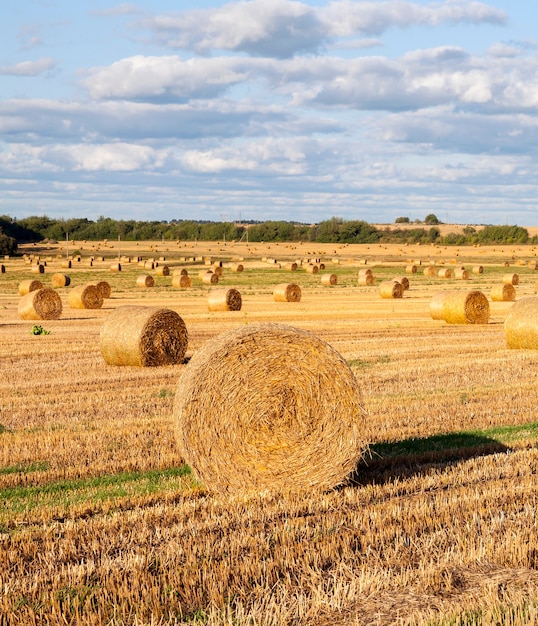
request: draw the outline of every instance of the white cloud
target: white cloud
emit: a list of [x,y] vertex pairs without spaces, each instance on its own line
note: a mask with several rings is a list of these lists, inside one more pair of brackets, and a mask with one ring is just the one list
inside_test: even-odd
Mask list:
[[50,58],[42,58],[35,61],[23,61],[10,66],[0,66],[0,75],[25,76],[36,76],[54,68],[55,64],[54,60]]

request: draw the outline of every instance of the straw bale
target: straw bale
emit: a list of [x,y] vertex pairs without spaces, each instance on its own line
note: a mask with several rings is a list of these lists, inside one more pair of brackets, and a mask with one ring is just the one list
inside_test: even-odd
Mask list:
[[179,274],[175,274],[172,279],[172,286],[175,288],[190,288],[192,284],[191,278],[187,275]]
[[368,275],[373,276],[373,272],[372,269],[368,268],[360,268],[358,274],[359,277],[362,276]]
[[218,278],[222,277],[223,273],[223,269],[221,265],[214,265],[211,267],[211,271],[215,274],[216,274]]
[[417,273],[417,266],[413,264],[414,265],[407,265],[406,268],[406,273],[413,273],[411,274]]
[[359,383],[345,360],[328,344],[309,333],[286,325],[255,323],[227,332],[207,342],[184,369],[177,386],[174,415],[178,446],[181,455],[208,489],[213,493],[294,492],[318,492],[332,488],[346,480],[364,453],[364,411]]
[[242,298],[240,293],[237,289],[231,288],[219,289],[210,291],[208,298],[208,311],[237,311],[241,310],[242,302]]
[[423,275],[426,276],[433,277],[437,275],[437,270],[435,266],[431,265],[425,267],[423,271]]
[[18,314],[21,319],[26,320],[48,320],[57,319],[61,316],[62,310],[62,301],[58,293],[53,288],[40,288],[42,289],[33,290],[22,296],[18,304]]
[[483,266],[479,265],[480,266],[474,266],[472,269],[472,273],[475,274],[482,274],[483,272]]
[[470,276],[468,271],[467,270],[463,268],[459,268],[454,271],[454,278],[460,280],[468,280]]
[[403,287],[404,291],[409,290],[410,286],[409,279],[405,276],[397,276],[392,279],[392,280],[400,283]]
[[219,279],[219,278],[216,273],[215,273],[211,271],[207,271],[201,275],[201,279],[204,284],[214,284],[218,283]]
[[516,291],[513,285],[506,283],[501,284],[493,285],[491,290],[490,295],[492,301],[515,301],[516,297]]
[[503,264],[504,267],[509,267],[510,265],[509,261],[505,261]]
[[532,296],[520,299],[512,305],[504,322],[504,329],[508,349],[538,349],[538,297]]
[[70,260],[64,260],[63,262],[62,260],[61,266],[62,268],[66,268],[68,269],[72,267],[72,261]]
[[38,264],[32,266],[30,271],[33,273],[37,273],[42,274],[44,273],[44,265],[42,264]]
[[100,349],[105,362],[110,365],[124,366],[157,366],[183,363],[188,343],[188,334],[186,326],[180,315],[172,310],[156,307],[128,306],[120,306],[109,315],[102,326],[100,334]]
[[443,306],[444,300],[448,292],[444,291],[441,291],[434,294],[431,299],[429,306],[430,316],[435,320],[444,320],[443,311]]
[[375,285],[375,279],[374,275],[372,273],[368,274],[359,274],[357,284],[360,286],[370,286]]
[[335,274],[323,274],[321,277],[321,283],[324,285],[336,285],[337,283],[337,275]]
[[70,277],[68,275],[61,273],[56,273],[52,275],[51,280],[52,287],[56,288],[69,286],[71,281]]
[[519,283],[519,275],[514,273],[514,274],[510,273],[508,274],[504,274],[502,278],[502,282],[505,284],[518,285]]
[[122,269],[121,264],[119,263],[112,263],[109,268],[111,272],[120,272]]
[[98,287],[94,284],[86,284],[77,286],[70,290],[68,300],[70,308],[75,309],[98,309],[102,307],[103,303],[103,297]]
[[319,265],[318,266],[320,271],[325,270],[326,266],[325,267],[325,263],[321,262],[317,264]]
[[309,264],[305,266],[305,269],[307,273],[316,274],[319,272],[319,266],[314,264]]
[[153,288],[155,283],[153,277],[149,275],[141,275],[137,277],[136,281],[136,285],[137,287],[146,288]]
[[5,265],[1,264],[0,267],[0,273],[5,273],[6,271]]
[[23,296],[32,291],[38,290],[43,288],[43,285],[41,281],[33,279],[28,279],[20,282],[18,286],[19,295]]
[[106,281],[102,280],[100,281],[93,281],[88,284],[92,284],[96,286],[99,290],[104,300],[111,297],[111,285]]
[[180,268],[182,269],[177,269],[173,271],[173,276],[179,275],[183,275],[187,276],[188,274],[188,270],[185,268]]
[[230,267],[231,271],[234,272],[238,273],[243,272],[244,268],[243,264],[239,263],[232,263]]
[[453,291],[447,292],[443,302],[443,320],[448,323],[457,324],[485,324],[489,322],[490,310],[489,303],[486,296],[480,291],[476,290],[470,291]]
[[449,268],[442,268],[438,270],[438,276],[441,278],[445,278],[449,279],[452,278],[452,270]]
[[286,269],[288,271],[297,271],[298,267],[298,264],[295,262],[291,262],[286,264],[285,263],[284,269]]
[[538,262],[535,260],[529,260],[527,264],[530,270],[538,270]]
[[169,276],[170,274],[170,270],[169,266],[165,265],[161,265],[156,268],[155,272],[157,276]]
[[301,299],[302,293],[299,285],[292,283],[282,283],[275,286],[273,291],[273,295],[274,301],[279,302],[299,302]]
[[379,292],[382,298],[403,298],[404,289],[402,284],[393,280],[389,280],[387,281],[382,281],[379,286]]

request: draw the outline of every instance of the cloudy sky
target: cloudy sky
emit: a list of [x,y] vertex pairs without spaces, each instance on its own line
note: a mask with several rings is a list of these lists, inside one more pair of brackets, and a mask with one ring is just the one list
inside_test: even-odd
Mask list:
[[433,212],[444,222],[538,225],[538,10],[530,0],[302,0],[143,0],[118,4],[104,0],[18,0],[3,7],[0,23],[0,214],[20,218],[30,215],[97,218],[102,215],[119,219],[201,219],[219,221],[267,219],[315,222],[333,217],[388,223],[403,215],[418,220]]

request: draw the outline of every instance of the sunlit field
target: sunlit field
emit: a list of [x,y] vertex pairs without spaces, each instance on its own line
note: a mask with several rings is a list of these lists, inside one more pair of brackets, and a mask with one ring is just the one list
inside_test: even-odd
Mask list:
[[[19,257],[0,260],[5,269],[0,280],[0,624],[147,625],[186,624],[274,626],[295,625],[322,626],[388,624],[538,624],[538,351],[507,349],[503,323],[513,303],[492,301],[489,292],[508,274],[517,274],[516,299],[535,295],[538,272],[532,267],[538,250],[531,246],[448,248],[433,246],[155,242],[138,243],[118,241],[22,246]],[[258,322],[280,322],[310,331],[342,353],[360,382],[366,413],[364,458],[346,484],[325,494],[227,496],[213,494],[185,467],[175,442],[173,406],[178,379],[189,358],[209,340],[227,330]],[[100,330],[109,313],[125,303],[161,307],[178,312],[188,326],[189,340],[185,363],[158,367],[107,366],[98,347]],[[458,325],[432,319],[428,304],[438,290],[481,290],[490,300],[490,323]],[[33,278],[49,287],[53,273],[69,274],[71,285],[57,289],[64,305],[60,319],[36,321],[18,319],[19,282]],[[112,292],[100,309],[70,309],[67,295],[74,286],[97,280],[109,282]],[[209,312],[208,294],[219,287],[233,287],[242,294],[241,311]],[[401,299],[381,299],[378,283],[405,274],[411,286]],[[301,302],[274,302],[273,289],[279,283],[294,283],[301,287]],[[434,262],[436,268],[469,269],[468,280],[424,276],[423,269]],[[218,261],[223,266],[218,285],[203,284],[198,274]],[[189,289],[172,287],[172,271],[186,267],[193,284]],[[371,267],[376,284],[358,286],[358,272]],[[155,287],[136,287],[139,275],[152,275]],[[336,274],[336,285],[322,285],[322,274]],[[305,271],[309,262],[326,266],[316,274]],[[159,265],[151,270],[140,265],[151,258]],[[45,273],[31,271],[39,256]],[[170,268],[169,276],[156,275],[162,265]],[[232,271],[231,263],[243,265],[243,272]],[[296,271],[285,269],[289,262],[299,263]],[[122,271],[111,271],[111,265],[120,262]]]

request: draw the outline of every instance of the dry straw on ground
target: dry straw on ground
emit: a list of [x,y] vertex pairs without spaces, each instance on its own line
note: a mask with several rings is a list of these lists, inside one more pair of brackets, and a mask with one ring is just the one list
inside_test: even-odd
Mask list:
[[41,281],[33,279],[28,279],[20,282],[18,286],[19,295],[23,296],[32,291],[38,290],[43,288],[43,285]]
[[299,285],[292,283],[282,283],[275,286],[273,291],[273,295],[274,301],[279,302],[299,302],[301,299],[302,293]]
[[382,281],[379,285],[379,292],[382,298],[403,298],[404,288],[402,284],[393,280],[389,280],[387,281]]
[[442,319],[448,323],[457,324],[485,324],[489,322],[490,310],[489,303],[486,296],[480,291],[476,290],[470,291],[451,291],[446,293],[443,302]]
[[514,301],[516,297],[516,291],[513,285],[506,283],[501,284],[493,285],[491,289],[490,296],[492,301]]
[[176,288],[190,288],[192,283],[191,278],[186,274],[175,274],[172,278],[172,286]]
[[254,491],[297,492],[305,490],[327,490],[344,481],[355,467],[365,448],[362,432],[364,412],[358,382],[344,359],[328,344],[307,332],[280,324],[251,324],[221,335],[209,341],[193,357],[181,376],[177,389],[174,411],[179,449],[186,461],[210,491],[236,493]]
[[26,320],[47,320],[58,319],[61,315],[63,307],[61,298],[55,290],[51,288],[42,288],[30,292],[21,297],[18,306],[18,314],[21,319]]
[[337,283],[337,275],[335,274],[323,274],[321,277],[321,283],[324,285],[336,285]]
[[538,349],[538,297],[526,297],[514,303],[507,314],[504,324],[505,335],[508,348],[515,349]]
[[141,275],[137,277],[136,282],[136,286],[142,288],[150,288],[154,287],[155,282],[152,276],[148,275]]
[[101,292],[95,284],[86,284],[84,285],[80,285],[70,290],[68,300],[70,308],[75,309],[100,309],[103,305],[103,297]]
[[54,273],[51,278],[51,283],[52,287],[57,288],[69,286],[71,281],[70,277],[68,275],[61,273]]
[[172,310],[155,307],[121,306],[114,310],[108,317],[101,328],[100,337],[100,351],[107,364],[122,366],[156,366],[177,364],[183,361],[188,343],[188,334],[186,326],[180,315]]
[[242,298],[240,293],[237,289],[231,288],[226,289],[221,289],[213,290],[209,293],[208,300],[208,311],[237,311],[241,310],[242,302]]

